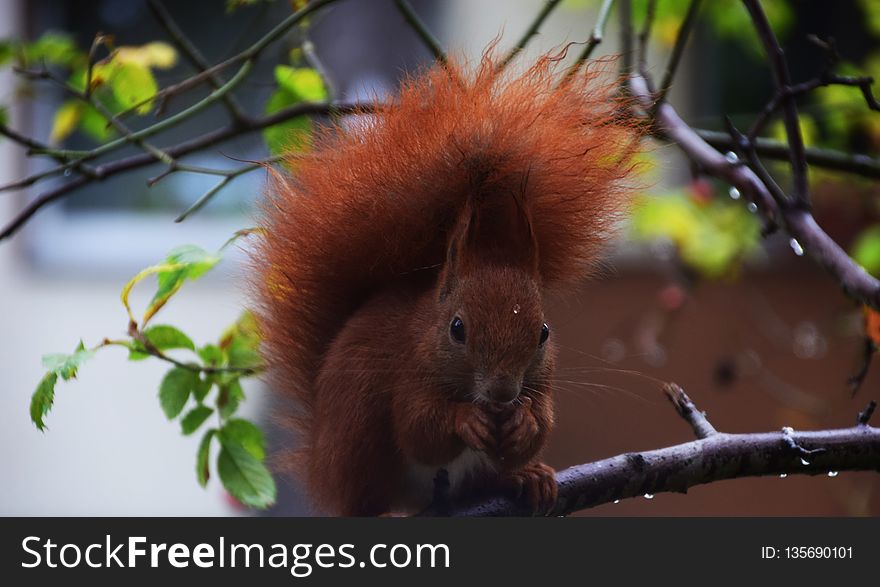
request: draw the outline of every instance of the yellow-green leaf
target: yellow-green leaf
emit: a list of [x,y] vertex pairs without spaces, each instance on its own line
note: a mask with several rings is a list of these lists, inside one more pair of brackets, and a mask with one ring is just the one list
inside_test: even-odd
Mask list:
[[113,96],[124,110],[137,106],[137,113],[142,114],[148,114],[152,108],[152,102],[151,97],[155,95],[158,90],[158,85],[149,67],[135,62],[117,62],[109,82],[113,92]]
[[81,121],[85,107],[85,103],[75,100],[70,100],[61,105],[55,114],[49,139],[49,143],[56,144],[62,141],[66,138],[74,131]]

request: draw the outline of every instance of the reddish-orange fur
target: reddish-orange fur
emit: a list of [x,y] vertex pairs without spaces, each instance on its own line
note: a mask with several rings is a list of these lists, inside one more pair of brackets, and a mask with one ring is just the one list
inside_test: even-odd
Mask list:
[[[475,73],[458,66],[436,67],[405,82],[394,104],[380,108],[368,124],[350,131],[335,127],[321,133],[311,154],[292,160],[293,177],[277,179],[264,212],[265,233],[256,257],[265,353],[276,386],[299,403],[299,470],[317,507],[334,514],[366,515],[425,506],[424,487],[413,488],[413,472],[440,468],[460,457],[486,459],[467,476],[471,486],[516,486],[540,508],[556,494],[551,470],[537,460],[552,424],[552,342],[539,346],[543,292],[571,285],[589,274],[632,189],[627,183],[639,137],[632,124],[621,118],[621,100],[612,97],[613,85],[588,68],[560,84],[555,57],[547,56],[523,74],[495,75],[495,63],[487,56]],[[490,403],[484,395],[522,385],[520,396],[511,404]],[[467,342],[451,339],[449,321],[463,313]]]

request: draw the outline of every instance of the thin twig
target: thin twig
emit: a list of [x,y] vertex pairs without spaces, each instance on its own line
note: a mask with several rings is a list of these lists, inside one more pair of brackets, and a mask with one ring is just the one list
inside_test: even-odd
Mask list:
[[632,69],[633,47],[633,35],[632,10],[631,0],[620,0],[618,13],[619,21],[621,44],[621,69],[624,74],[629,74]]
[[438,40],[436,38],[426,26],[407,0],[394,0],[396,6],[404,19],[416,33],[438,62],[445,65],[448,59]]
[[523,51],[534,36],[538,34],[540,28],[553,11],[562,0],[546,0],[542,8],[535,17],[530,25],[514,46],[497,66],[497,71],[501,71]]
[[703,439],[718,433],[708,420],[705,413],[697,409],[695,405],[680,386],[674,383],[668,383],[663,386],[663,390],[667,397],[673,405],[678,413],[691,426],[697,438]]
[[870,400],[870,401],[864,410],[860,412],[857,417],[857,425],[862,426],[867,426],[877,406],[876,400]]
[[[297,104],[261,118],[250,120],[245,125],[235,124],[210,131],[187,141],[165,148],[165,152],[176,158],[214,146],[235,137],[271,126],[298,116],[307,115],[338,115],[367,112],[373,108],[368,104],[334,104],[323,102]],[[45,206],[72,193],[93,181],[99,181],[123,172],[153,164],[157,161],[151,153],[141,153],[99,165],[94,167],[94,177],[77,177],[35,198],[10,221],[0,232],[0,241],[9,237],[19,229],[37,212]]]
[[866,336],[863,341],[858,370],[853,375],[848,378],[847,382],[852,396],[855,396],[863,384],[866,377],[869,371],[872,359],[876,351],[875,345],[873,341],[870,337]]
[[657,0],[648,0],[647,9],[644,23],[638,38],[638,70],[642,75],[646,75],[647,65],[647,53],[650,37],[651,29],[652,29],[655,17]]
[[751,16],[757,33],[764,47],[772,68],[774,81],[777,91],[783,95],[783,119],[789,146],[793,183],[792,203],[802,207],[809,207],[809,190],[807,172],[808,168],[802,134],[800,128],[797,108],[794,98],[790,93],[791,79],[783,51],[760,3],[756,0],[742,0]]
[[575,62],[570,66],[565,75],[566,79],[578,71],[584,62],[589,59],[597,46],[603,41],[604,35],[604,31],[614,0],[604,0],[602,4],[590,37],[587,41],[582,51],[578,56]]
[[[807,147],[805,151],[808,163],[813,166],[874,179],[880,179],[880,160],[865,155],[855,154],[849,154],[838,150],[815,147]],[[775,160],[787,161],[789,157],[789,147],[786,143],[767,138],[757,137],[752,144],[758,154],[763,157]],[[695,128],[694,132],[703,140],[713,147],[722,151],[733,150],[736,146],[729,134],[717,131]]]
[[684,20],[677,34],[672,53],[663,76],[652,110],[656,111],[657,108],[664,102],[671,87],[686,45],[694,25],[701,4],[701,0],[691,0]]
[[[204,72],[210,69],[210,64],[200,51],[180,27],[160,0],[149,0],[148,4],[156,19],[163,28],[184,57],[200,72]],[[240,120],[244,117],[243,110],[233,95],[227,94],[221,98],[233,119]],[[214,89],[219,89],[225,82],[219,73],[212,73],[207,76],[208,81]]]

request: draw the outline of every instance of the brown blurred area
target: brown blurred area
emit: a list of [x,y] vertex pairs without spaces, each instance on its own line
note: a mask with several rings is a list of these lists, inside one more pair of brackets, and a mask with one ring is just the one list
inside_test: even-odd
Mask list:
[[[702,283],[688,293],[678,310],[668,312],[669,279],[642,271],[623,271],[588,284],[577,297],[554,301],[550,315],[560,353],[556,378],[557,424],[546,460],[558,469],[627,452],[654,449],[689,441],[694,438],[688,425],[680,419],[660,390],[661,381],[674,381],[681,385],[718,430],[726,432],[761,432],[790,426],[797,430],[850,427],[870,399],[876,399],[880,374],[870,372],[857,396],[851,398],[846,381],[859,364],[862,344],[859,334],[859,311],[825,274],[804,258],[776,264],[769,270],[751,272],[732,283]],[[880,514],[880,485],[877,474],[842,472],[835,477],[790,475],[732,480],[691,488],[687,495],[660,493],[652,499],[635,498],[589,510],[579,515],[696,516],[868,516]]]

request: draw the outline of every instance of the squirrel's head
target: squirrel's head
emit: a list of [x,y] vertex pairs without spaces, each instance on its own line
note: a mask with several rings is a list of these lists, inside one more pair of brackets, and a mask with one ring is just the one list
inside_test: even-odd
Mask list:
[[516,198],[506,198],[498,202],[469,203],[452,233],[447,252],[447,260],[439,279],[437,294],[438,310],[432,335],[439,339],[438,349],[446,372],[442,376],[459,394],[470,400],[503,403],[512,402],[550,367],[552,360],[550,330],[544,314],[536,246],[527,212]]

